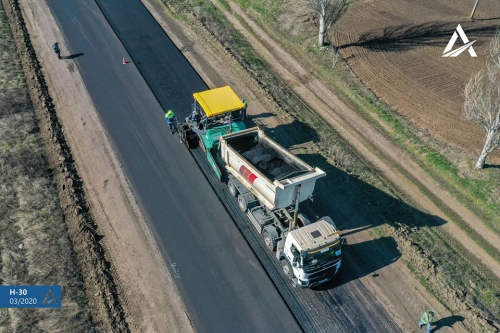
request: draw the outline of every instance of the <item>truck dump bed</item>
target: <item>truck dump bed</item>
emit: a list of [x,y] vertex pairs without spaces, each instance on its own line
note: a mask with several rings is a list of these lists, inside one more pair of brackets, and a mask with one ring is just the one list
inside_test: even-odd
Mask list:
[[240,132],[225,135],[221,137],[219,146],[222,158],[226,164],[227,171],[238,179],[248,189],[265,205],[271,210],[288,207],[293,204],[296,192],[300,186],[300,194],[299,201],[301,202],[312,196],[316,179],[325,176],[324,172],[318,168],[313,168],[297,157],[289,152],[273,140],[265,135],[257,126]]

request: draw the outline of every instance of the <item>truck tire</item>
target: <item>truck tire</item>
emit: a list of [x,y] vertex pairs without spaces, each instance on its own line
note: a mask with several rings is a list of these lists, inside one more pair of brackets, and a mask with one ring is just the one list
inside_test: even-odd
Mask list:
[[231,179],[229,180],[228,181],[228,189],[230,193],[233,197],[237,197],[238,195],[238,191],[233,181]]
[[270,232],[264,231],[263,234],[263,238],[266,246],[270,251],[274,251],[276,247],[275,245],[275,241],[274,240],[269,233]]
[[238,194],[238,205],[240,209],[242,212],[246,212],[248,208],[248,204],[244,196],[240,194],[239,196]]
[[281,260],[281,266],[284,273],[289,279],[292,279],[293,277],[293,271],[291,266],[287,260],[286,259],[282,259],[284,260]]

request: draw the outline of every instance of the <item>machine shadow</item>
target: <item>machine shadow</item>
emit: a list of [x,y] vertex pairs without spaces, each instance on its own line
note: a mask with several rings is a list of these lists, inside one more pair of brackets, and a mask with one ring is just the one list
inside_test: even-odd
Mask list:
[[276,116],[272,113],[266,112],[256,115],[247,115],[245,122],[251,123],[255,123],[257,125],[261,125],[262,123],[261,119],[263,119],[272,117]]
[[[345,244],[343,248],[343,257],[342,268],[339,273],[335,278],[328,282],[313,288],[316,291],[323,291],[332,289],[348,283],[354,280],[370,275],[374,278],[379,277],[377,271],[397,261],[401,256],[396,243],[392,237],[382,237],[377,239],[354,244]],[[370,260],[363,259],[367,256],[370,256]]]
[[[263,124],[258,121],[252,124],[250,122],[246,122],[247,127],[257,126],[261,127],[265,131],[266,135],[277,141],[281,145],[288,150],[294,149],[303,144],[313,141],[319,140],[319,136],[315,130],[301,122],[295,119],[291,123],[285,124],[280,124],[276,127],[267,127]],[[287,137],[287,140],[283,140],[284,133]],[[257,118],[263,118],[258,116]]]

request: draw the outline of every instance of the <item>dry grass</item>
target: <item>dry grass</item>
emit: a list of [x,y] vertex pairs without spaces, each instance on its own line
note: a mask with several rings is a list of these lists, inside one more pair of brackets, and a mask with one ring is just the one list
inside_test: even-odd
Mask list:
[[91,326],[80,272],[77,266],[74,254],[58,199],[58,194],[48,167],[42,142],[28,95],[24,78],[3,9],[0,6],[0,209],[0,283],[4,285],[61,285],[63,292],[62,308],[58,310],[48,309],[0,309],[0,332],[88,332]]

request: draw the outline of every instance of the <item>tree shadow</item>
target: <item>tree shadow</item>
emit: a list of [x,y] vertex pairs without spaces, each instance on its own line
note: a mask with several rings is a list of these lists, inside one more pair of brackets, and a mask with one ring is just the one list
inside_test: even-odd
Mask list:
[[488,164],[484,164],[483,169],[500,169],[500,165]]
[[492,17],[490,18],[473,18],[472,21],[485,21],[496,20],[500,20],[500,17]]
[[73,59],[84,55],[84,53],[78,53],[70,55],[63,57],[61,58],[65,59]]
[[436,325],[431,329],[431,333],[436,332],[441,328],[445,327],[449,327],[451,328],[455,323],[459,322],[463,322],[465,318],[462,316],[448,316],[450,317],[443,318],[434,322],[433,325]]
[[342,49],[354,46],[362,47],[376,52],[385,51],[401,52],[421,46],[445,46],[444,41],[450,39],[458,24],[461,24],[471,40],[475,39],[481,35],[493,35],[499,25],[484,21],[485,24],[479,26],[479,24],[458,22],[442,22],[436,21],[416,25],[406,24],[388,27],[368,32],[360,36],[357,42],[341,45],[338,49]]

